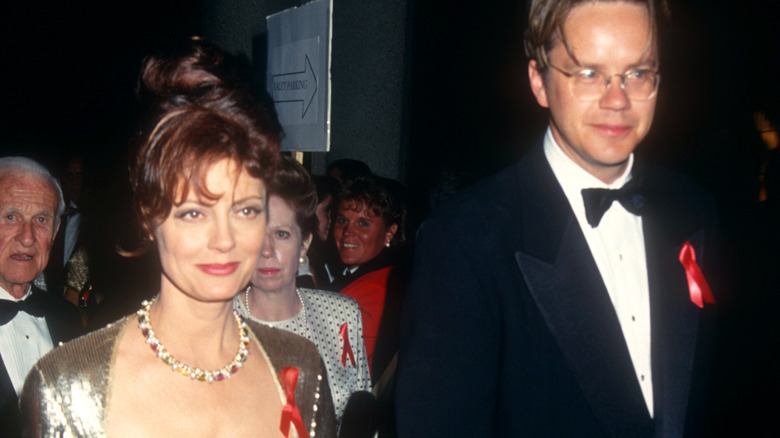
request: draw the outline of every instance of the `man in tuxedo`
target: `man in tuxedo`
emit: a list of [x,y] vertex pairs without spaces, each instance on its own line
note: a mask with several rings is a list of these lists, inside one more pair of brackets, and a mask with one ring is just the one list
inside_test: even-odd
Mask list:
[[0,372],[0,428],[5,436],[19,436],[20,430],[17,398],[21,392],[25,377],[35,362],[59,343],[70,339],[79,334],[80,327],[78,310],[63,299],[32,287],[32,281],[46,268],[52,243],[59,227],[59,218],[64,208],[63,196],[58,183],[44,167],[32,160],[19,157],[0,158],[0,353],[3,368]]
[[691,437],[701,433],[714,298],[707,282],[714,257],[715,214],[712,199],[686,178],[641,162],[632,153],[651,127],[659,85],[657,28],[665,4],[658,0],[624,1],[533,0],[526,39],[530,85],[538,103],[550,111],[549,126],[542,142],[517,164],[463,192],[433,213],[418,231],[413,278],[404,307],[397,383],[397,423],[400,437]]

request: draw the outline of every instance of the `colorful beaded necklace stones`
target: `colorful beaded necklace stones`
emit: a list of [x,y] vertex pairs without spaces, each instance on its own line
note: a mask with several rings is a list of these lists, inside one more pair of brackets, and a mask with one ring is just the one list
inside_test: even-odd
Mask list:
[[156,337],[149,320],[149,313],[151,306],[155,300],[149,301],[144,300],[142,303],[142,308],[137,312],[139,324],[141,331],[152,350],[158,357],[174,371],[178,371],[181,375],[190,377],[195,380],[207,382],[221,381],[235,373],[240,369],[246,360],[249,353],[249,348],[250,340],[247,334],[247,326],[238,312],[234,311],[234,316],[238,327],[240,340],[238,352],[232,361],[224,367],[220,369],[211,371],[205,371],[198,368],[194,368],[181,362],[173,357],[169,353]]

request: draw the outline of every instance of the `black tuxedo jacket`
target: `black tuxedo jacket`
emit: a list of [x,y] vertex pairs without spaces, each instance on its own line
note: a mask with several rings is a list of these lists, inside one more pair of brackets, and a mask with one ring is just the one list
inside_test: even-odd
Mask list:
[[[77,308],[63,299],[49,293],[33,287],[31,292],[41,299],[42,304],[45,308],[45,317],[48,329],[52,338],[52,342],[55,347],[61,342],[66,342],[82,334],[81,318]],[[15,437],[21,435],[20,415],[16,393],[4,363],[0,363],[0,414],[0,435],[7,437]]]
[[633,174],[643,176],[648,200],[643,220],[650,292],[654,418],[648,413],[614,308],[583,234],[563,192],[539,146],[519,163],[461,194],[431,216],[418,233],[413,276],[404,307],[397,386],[397,423],[400,437],[485,437],[508,436],[539,437],[687,437],[699,434],[707,370],[712,304],[700,309],[691,302],[685,272],[677,257],[683,244],[689,240],[706,277],[711,278],[714,257],[715,212],[710,198],[682,176],[636,162]]

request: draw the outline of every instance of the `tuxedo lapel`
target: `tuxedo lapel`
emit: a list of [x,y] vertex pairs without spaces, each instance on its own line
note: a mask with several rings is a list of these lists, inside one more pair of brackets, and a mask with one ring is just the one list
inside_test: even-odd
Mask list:
[[20,436],[21,432],[20,415],[18,405],[18,399],[9,375],[3,361],[0,361],[0,434],[11,437]]
[[81,316],[79,310],[70,303],[49,293],[33,287],[33,293],[42,294],[44,299],[43,304],[45,307],[45,318],[52,342],[53,346],[57,347],[60,342],[67,342],[85,333],[81,325]]
[[658,235],[645,227],[651,306],[653,377],[656,415],[661,436],[682,436],[688,400],[696,342],[698,322],[698,309],[690,300],[685,274],[677,257],[683,245],[668,242],[661,238],[651,238]]
[[0,361],[0,409],[4,409],[9,402],[16,403],[16,393],[4,363],[4,361]]
[[666,437],[683,436],[692,380],[698,333],[700,310],[691,302],[685,271],[679,260],[679,255],[683,245],[687,241],[695,248],[698,261],[703,259],[700,249],[704,246],[705,231],[685,219],[687,206],[682,203],[669,205],[673,187],[663,187],[663,181],[655,181],[648,188],[647,213],[643,215],[643,228],[647,259],[651,314],[651,346],[654,392],[654,408],[657,426],[656,435]]
[[649,436],[652,426],[616,313],[592,255],[565,196],[540,148],[529,156],[520,176],[522,191],[521,208],[528,213],[521,215],[523,235],[516,256],[516,260],[530,293],[575,376],[582,391],[597,417],[611,435],[617,437],[630,436],[634,437]]

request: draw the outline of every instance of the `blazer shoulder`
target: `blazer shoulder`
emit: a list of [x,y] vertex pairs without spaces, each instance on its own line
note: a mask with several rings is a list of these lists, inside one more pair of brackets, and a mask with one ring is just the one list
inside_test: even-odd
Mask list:
[[278,372],[282,368],[295,365],[304,366],[310,370],[315,370],[319,367],[320,357],[315,344],[303,337],[287,331],[269,327],[251,320],[247,320],[246,323],[252,332],[261,344],[271,360],[274,367]]
[[518,206],[520,168],[518,163],[471,185],[463,189],[442,203],[434,209],[425,221],[429,223],[444,223],[451,222],[455,219],[459,221],[468,220],[472,218],[478,220],[495,220],[509,217]]
[[69,341],[85,333],[81,323],[81,315],[79,310],[74,305],[62,298],[51,293],[33,287],[33,293],[39,295],[45,308],[45,316],[52,340],[55,345],[59,343]]
[[696,229],[710,230],[713,226],[717,228],[718,215],[716,202],[712,194],[697,182],[686,175],[672,170],[648,164],[642,163],[641,171],[644,178],[644,185],[648,199],[648,208],[660,222],[671,229],[677,229],[680,233],[684,234]]
[[318,306],[337,307],[358,308],[358,304],[353,298],[339,293],[317,289],[300,288],[301,293],[307,297],[309,301]]
[[333,329],[338,330],[344,322],[348,322],[352,326],[362,326],[361,312],[357,301],[353,298],[344,294],[313,289],[301,289],[301,296],[306,301],[308,308],[312,309],[311,316],[311,323],[321,326],[324,330],[329,330]]
[[335,436],[335,413],[329,386],[326,369],[315,344],[305,338],[287,331],[272,328],[250,320],[247,324],[267,354],[275,373],[281,378],[281,373],[284,368],[293,367],[298,369],[298,381],[296,382],[295,401],[301,412],[304,424],[307,428],[311,427],[315,431],[317,436]]
[[52,293],[45,291],[34,286],[32,286],[32,292],[35,294],[40,294],[41,301],[46,307],[47,317],[54,314],[58,315],[62,315],[70,317],[75,315],[78,316],[79,314],[77,307],[63,298]]
[[710,192],[706,189],[694,179],[680,172],[638,160],[635,173],[643,177],[645,188],[653,193],[663,191],[672,199],[699,202],[713,202],[713,198]]
[[340,293],[345,295],[347,291],[354,290],[359,290],[367,288],[378,289],[383,289],[381,290],[387,289],[388,279],[396,268],[395,264],[378,269],[370,271],[363,274],[345,287]]

